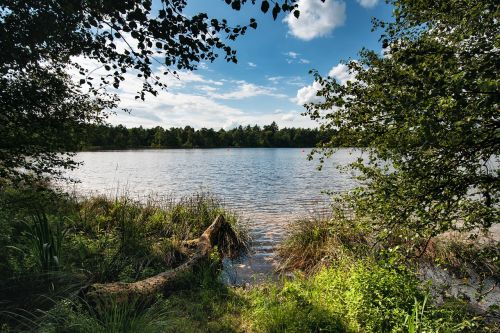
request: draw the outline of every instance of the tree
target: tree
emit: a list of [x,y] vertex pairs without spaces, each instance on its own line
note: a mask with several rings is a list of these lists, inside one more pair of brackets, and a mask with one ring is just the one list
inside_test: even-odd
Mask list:
[[101,109],[105,107],[111,107],[114,101],[101,99],[92,100],[70,81],[66,74],[58,72],[53,69],[44,68],[39,70],[20,71],[14,75],[7,74],[0,77],[0,177],[14,180],[22,178],[29,172],[42,176],[46,174],[59,175],[64,167],[76,165],[71,154],[60,154],[69,151],[74,151],[78,146],[79,139],[83,133],[83,125],[97,118]]
[[[491,0],[472,1],[464,0],[393,0],[394,23],[375,21],[375,27],[385,29],[381,39],[386,55],[363,49],[358,60],[346,63],[355,79],[342,86],[334,78],[315,75],[322,88],[318,93],[324,100],[320,103],[307,105],[307,113],[322,124],[323,129],[335,129],[345,138],[357,139],[362,132],[371,157],[366,161],[360,160],[351,166],[359,172],[364,185],[344,197],[358,217],[367,219],[380,238],[401,243],[413,239],[424,248],[431,237],[450,230],[472,231],[476,228],[486,229],[499,221],[499,157],[500,152],[499,85],[499,10],[497,1]],[[330,155],[337,138],[325,144],[324,154]]]
[[[0,38],[2,50],[0,54],[0,86],[1,90],[0,129],[0,177],[16,178],[25,176],[28,170],[39,176],[60,174],[61,168],[70,168],[76,165],[70,156],[59,155],[72,150],[77,144],[81,125],[103,121],[105,115],[102,111],[116,107],[117,97],[109,92],[108,87],[119,88],[125,73],[132,71],[143,80],[142,89],[137,92],[136,98],[144,99],[147,92],[155,95],[165,86],[164,81],[154,70],[161,66],[164,75],[176,75],[178,70],[195,70],[199,61],[214,61],[221,53],[228,62],[237,62],[236,53],[225,41],[231,41],[244,34],[248,29],[257,27],[256,20],[251,17],[247,25],[232,26],[224,19],[209,18],[207,14],[201,13],[189,17],[183,14],[188,0],[159,0],[159,9],[153,8],[153,0],[126,0],[122,1],[104,0],[0,0]],[[99,63],[109,74],[94,79],[91,70],[80,65],[78,57],[85,57]],[[274,19],[282,12],[293,12],[298,16],[296,0],[286,0],[282,3],[276,2],[271,11]],[[234,9],[238,11],[247,0],[225,0]],[[261,10],[266,13],[270,8],[269,1],[262,1]],[[72,68],[72,76],[67,75]]]

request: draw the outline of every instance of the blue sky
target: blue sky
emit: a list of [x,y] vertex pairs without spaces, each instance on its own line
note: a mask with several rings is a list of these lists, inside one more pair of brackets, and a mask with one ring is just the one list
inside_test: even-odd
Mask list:
[[302,104],[314,100],[316,91],[309,70],[314,69],[325,75],[330,74],[342,82],[350,78],[344,67],[338,64],[341,60],[354,59],[361,48],[381,50],[377,32],[371,32],[371,18],[390,19],[391,8],[382,0],[326,0],[324,4],[319,0],[299,0],[301,15],[299,19],[282,15],[274,22],[270,13],[263,15],[260,11],[260,0],[254,7],[248,2],[239,13],[234,11],[221,0],[189,0],[186,15],[202,12],[208,13],[209,17],[226,18],[232,24],[246,24],[251,16],[257,20],[258,26],[256,30],[250,29],[247,34],[231,44],[238,52],[238,64],[228,63],[221,59],[213,63],[202,63],[195,72],[181,72],[179,79],[171,77],[165,79],[169,85],[166,91],[161,91],[158,97],[149,96],[145,102],[136,101],[133,97],[139,82],[134,82],[132,74],[118,92],[121,99],[120,106],[130,109],[130,114],[119,111],[108,119],[111,124],[122,124],[128,127],[138,126],[151,127],[155,126],[176,127],[189,125],[195,127],[230,128],[240,125],[254,124],[263,125],[276,121],[280,127],[313,127],[314,123],[301,114],[304,110]]

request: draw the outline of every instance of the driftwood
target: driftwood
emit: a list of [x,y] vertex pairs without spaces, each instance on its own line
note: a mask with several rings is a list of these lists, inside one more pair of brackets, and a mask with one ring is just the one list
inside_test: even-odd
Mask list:
[[208,257],[214,248],[223,237],[221,234],[229,230],[234,233],[230,226],[228,227],[227,223],[222,215],[219,215],[214,221],[203,233],[199,238],[192,240],[186,241],[184,245],[186,252],[190,254],[188,260],[181,265],[173,269],[158,274],[152,277],[135,282],[130,283],[118,282],[102,284],[98,283],[91,285],[85,292],[85,298],[89,300],[96,301],[108,299],[112,298],[114,301],[119,303],[134,299],[147,299],[161,292],[167,291],[171,285],[177,278],[181,274],[191,271],[195,266]]

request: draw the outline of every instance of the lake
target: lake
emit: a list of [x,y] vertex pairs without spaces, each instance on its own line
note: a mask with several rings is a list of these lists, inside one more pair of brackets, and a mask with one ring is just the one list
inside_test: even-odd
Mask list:
[[239,283],[265,276],[273,269],[273,248],[285,234],[287,223],[299,217],[309,217],[325,213],[328,207],[329,198],[323,191],[343,192],[356,185],[351,174],[340,172],[337,167],[353,161],[360,156],[360,151],[351,149],[341,149],[332,157],[326,161],[322,171],[317,170],[318,160],[308,161],[307,156],[311,149],[281,148],[231,148],[229,149],[172,149],[83,152],[77,154],[76,160],[84,163],[78,169],[68,172],[69,176],[79,181],[72,190],[79,194],[99,193],[113,196],[125,194],[140,200],[151,194],[177,198],[197,192],[208,191],[223,200],[224,204],[242,216],[254,240],[253,253],[239,263],[234,264],[233,280]]

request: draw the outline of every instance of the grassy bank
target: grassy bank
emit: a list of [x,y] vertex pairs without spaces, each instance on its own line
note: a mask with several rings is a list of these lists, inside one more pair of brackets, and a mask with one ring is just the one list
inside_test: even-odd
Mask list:
[[[494,332],[497,327],[470,311],[468,302],[451,297],[440,303],[436,302],[427,284],[421,282],[415,272],[419,261],[377,249],[368,230],[360,224],[349,224],[339,219],[299,220],[292,224],[291,231],[279,250],[282,272],[293,272],[294,277],[247,288],[224,286],[218,278],[221,256],[234,257],[245,247],[247,239],[238,224],[237,216],[223,207],[217,199],[205,194],[195,195],[178,200],[150,200],[140,203],[125,197],[118,198],[96,197],[80,199],[50,190],[44,185],[14,189],[4,186],[0,194],[0,226],[3,231],[0,236],[0,323],[2,332],[338,332]],[[147,301],[134,300],[124,303],[111,299],[99,306],[87,302],[82,293],[86,286],[96,282],[137,281],[178,266],[188,259],[180,246],[183,241],[196,238],[222,213],[238,233],[243,243],[224,246],[190,272],[179,277],[173,290]],[[427,253],[419,259],[438,264],[451,270],[472,267],[485,276],[499,274],[494,247],[482,247],[481,252],[470,245],[438,242],[431,244]]]
[[[72,321],[88,323],[90,331],[93,326],[92,317],[99,322],[108,315],[112,315],[111,321],[121,320],[117,316],[125,316],[131,308],[116,309],[117,313],[93,313],[79,298],[87,285],[97,283],[138,281],[178,266],[188,259],[181,246],[184,241],[198,238],[218,215],[222,214],[238,235],[239,244],[223,243],[210,260],[184,281],[179,281],[179,290],[195,288],[206,283],[207,277],[214,277],[220,268],[220,255],[232,257],[246,248],[246,235],[237,227],[237,216],[224,208],[216,198],[203,193],[176,200],[162,200],[151,198],[142,204],[125,197],[111,198],[102,196],[80,199],[70,195],[53,191],[42,185],[30,186],[15,189],[4,186],[0,194],[0,225],[2,232],[0,239],[0,317],[3,329],[28,330],[45,327],[43,322],[64,318],[72,328]],[[141,309],[135,313],[146,318],[160,305],[149,310]],[[140,304],[128,304],[139,310]]]
[[[262,322],[265,331],[297,331],[401,332],[495,332],[500,329],[499,322],[498,302],[479,309],[476,304],[484,303],[484,297],[495,289],[500,279],[500,247],[497,240],[485,238],[473,240],[462,234],[449,234],[437,237],[428,242],[424,252],[417,251],[408,241],[398,243],[393,239],[387,239],[385,244],[374,236],[362,221],[334,215],[330,218],[297,220],[292,224],[290,233],[278,250],[282,272],[295,272],[296,277],[281,288],[271,288],[270,295],[261,298],[266,310],[261,312],[266,318]],[[423,273],[424,269],[446,276],[448,285],[439,285]],[[458,292],[460,286],[451,284],[469,285],[474,292],[469,295]],[[390,250],[384,250],[390,244]],[[490,285],[485,288],[486,281]]]

